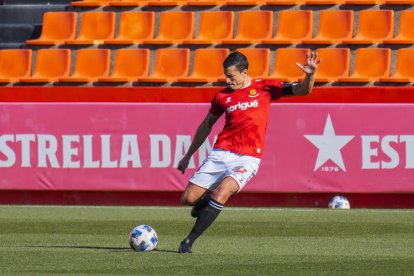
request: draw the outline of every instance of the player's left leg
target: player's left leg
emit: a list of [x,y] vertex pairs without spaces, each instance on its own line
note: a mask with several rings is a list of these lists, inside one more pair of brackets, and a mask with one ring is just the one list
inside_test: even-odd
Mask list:
[[228,199],[239,191],[239,185],[234,178],[229,176],[224,179],[220,184],[214,191],[211,197],[202,209],[198,211],[198,216],[194,226],[190,233],[181,243],[179,247],[179,253],[191,253],[191,247],[194,242],[215,220],[217,218]]

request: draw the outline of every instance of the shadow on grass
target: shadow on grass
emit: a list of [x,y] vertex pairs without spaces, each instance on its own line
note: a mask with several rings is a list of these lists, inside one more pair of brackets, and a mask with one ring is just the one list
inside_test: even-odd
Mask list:
[[[133,250],[129,247],[114,247],[94,246],[85,246],[65,245],[34,245],[32,246],[25,246],[23,247],[32,248],[54,248],[75,249],[85,249],[100,250],[104,250],[114,252],[133,252]],[[159,249],[157,248],[152,251],[166,253],[178,253],[177,251],[166,249]]]

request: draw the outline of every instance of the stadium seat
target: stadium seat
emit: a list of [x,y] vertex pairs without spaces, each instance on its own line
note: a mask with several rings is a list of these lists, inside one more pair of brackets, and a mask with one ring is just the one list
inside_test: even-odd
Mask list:
[[391,5],[414,5],[414,0],[384,0],[384,4]]
[[59,82],[89,82],[96,81],[100,78],[105,77],[109,75],[110,65],[110,50],[106,49],[78,49],[76,56],[74,72],[71,76],[63,78],[59,78]]
[[273,73],[265,79],[272,79],[285,82],[291,82],[298,81],[299,78],[303,78],[305,75],[302,71],[296,64],[297,62],[303,64],[306,62],[306,54],[310,52],[310,50],[305,48],[280,48],[276,50],[276,55],[275,59]]
[[318,57],[321,61],[315,74],[315,82],[333,82],[338,81],[339,78],[349,76],[350,64],[350,48],[322,48],[316,50]]
[[72,1],[71,4],[72,6],[81,7],[93,7],[108,6],[110,1],[114,1],[112,0],[83,0],[79,1]]
[[353,72],[351,76],[347,77],[339,78],[339,81],[344,82],[370,82],[377,81],[381,78],[388,77],[390,73],[390,68],[391,50],[387,48],[360,48],[356,50],[355,64]]
[[83,45],[102,44],[105,40],[114,38],[115,28],[115,12],[83,12],[81,20],[79,36],[75,39],[66,40],[64,44],[78,44]]
[[117,37],[114,39],[103,40],[105,44],[138,44],[142,43],[144,39],[153,39],[154,35],[155,17],[155,12],[149,12],[141,11],[139,12],[125,12],[121,13],[119,27],[119,31]]
[[382,0],[345,0],[344,4],[351,5],[374,5],[383,4],[384,1]]
[[234,12],[230,11],[209,11],[205,12],[200,12],[200,20],[198,36],[194,39],[186,40],[183,41],[184,44],[220,44],[222,40],[229,39],[233,37],[234,16]]
[[40,83],[44,83],[58,81],[59,78],[69,76],[70,72],[71,62],[71,51],[68,49],[38,49],[36,55],[36,59],[35,68],[33,73],[30,77],[22,78],[21,77],[20,82]]
[[398,32],[396,36],[394,38],[390,39],[386,39],[382,42],[385,44],[414,44],[414,10],[405,10],[400,12],[400,20]]
[[180,6],[187,5],[188,0],[149,0],[147,4],[149,6]]
[[257,11],[247,11],[239,12],[238,25],[238,31],[236,36],[232,39],[226,39],[221,42],[224,44],[250,44],[261,43],[262,39],[271,38],[272,34],[273,24],[273,13],[270,11],[265,11],[259,10]]
[[176,12],[162,12],[160,16],[159,31],[157,37],[154,39],[148,39],[143,41],[144,44],[182,44],[183,40],[192,39],[194,34],[194,12],[186,12],[178,11]]
[[389,77],[384,77],[380,78],[380,81],[385,82],[414,82],[414,48],[402,48],[404,49],[399,49],[397,52],[397,58],[395,71],[393,75]]
[[24,78],[30,76],[32,63],[32,51],[28,49],[5,49],[0,51],[0,83],[18,82],[20,78]]
[[326,11],[321,11],[319,15],[319,26],[318,31],[315,37],[311,39],[306,39],[301,42],[304,44],[334,44],[341,43],[345,39],[351,39],[353,35],[354,19],[354,15],[353,11],[349,10],[328,10]]
[[308,5],[333,5],[344,4],[345,0],[305,0],[305,4]]
[[142,6],[146,6],[148,1],[144,0],[113,0],[109,2],[110,7],[111,6],[126,7],[133,7]]
[[249,67],[248,71],[250,76],[254,78],[264,78],[268,76],[269,75],[270,59],[270,51],[269,49],[261,48],[242,48],[237,50],[246,56],[249,62]]
[[156,54],[155,61],[154,70],[153,74],[147,77],[142,77],[138,78],[138,82],[175,82],[178,78],[187,77],[189,72],[190,54],[190,50],[182,48],[165,48],[156,50]]
[[225,2],[226,5],[235,6],[252,6],[266,4],[266,1],[262,0],[230,0]]
[[129,48],[127,49],[120,49],[115,51],[115,56],[114,60],[113,73],[109,77],[99,78],[98,81],[103,82],[129,82],[137,80],[140,77],[144,77],[148,76],[150,64],[150,49],[133,49]]
[[192,73],[189,77],[179,78],[178,81],[181,82],[215,82],[219,81],[220,77],[222,78],[223,74],[223,67],[222,63],[229,53],[229,49],[215,48],[204,48],[195,50],[194,59],[194,68]]
[[268,0],[270,1],[266,1],[266,5],[271,6],[279,6],[283,5],[292,6],[301,5],[305,4],[305,0]]
[[187,3],[188,6],[212,6],[223,5],[225,4],[225,0],[189,0]]
[[312,11],[308,10],[289,10],[279,12],[278,17],[277,29],[276,33],[274,37],[270,39],[266,39],[261,42],[264,44],[294,44],[301,43],[302,40],[311,38],[313,30],[313,15]]
[[25,42],[30,45],[55,45],[64,44],[64,40],[74,39],[76,34],[76,24],[77,17],[75,12],[45,12],[43,18],[43,22],[41,35],[38,39],[28,40]]
[[391,10],[363,10],[359,12],[359,18],[358,29],[357,33],[355,37],[351,39],[347,39],[343,40],[343,43],[348,44],[367,44],[382,43],[383,40],[392,38],[394,30],[394,12]]

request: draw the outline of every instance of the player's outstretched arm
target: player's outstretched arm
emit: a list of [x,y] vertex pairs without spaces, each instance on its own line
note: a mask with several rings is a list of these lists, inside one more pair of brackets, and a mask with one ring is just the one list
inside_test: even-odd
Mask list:
[[306,95],[310,93],[314,85],[314,73],[316,72],[319,62],[320,64],[321,59],[318,60],[318,56],[316,52],[312,51],[310,55],[308,53],[306,56],[306,63],[303,65],[299,63],[295,63],[305,74],[305,78],[299,83],[293,85],[292,89],[295,96],[302,96]]
[[187,168],[191,157],[203,143],[206,139],[210,133],[214,124],[215,124],[219,117],[213,116],[212,114],[208,113],[207,115],[199,126],[196,132],[193,140],[186,154],[180,161],[178,164],[177,169],[183,173],[185,172],[186,168]]

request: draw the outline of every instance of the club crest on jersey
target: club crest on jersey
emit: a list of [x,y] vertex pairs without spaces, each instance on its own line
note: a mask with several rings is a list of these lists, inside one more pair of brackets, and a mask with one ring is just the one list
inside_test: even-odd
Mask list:
[[251,89],[253,90],[250,90],[249,95],[249,97],[253,98],[259,96],[259,94],[255,89]]

